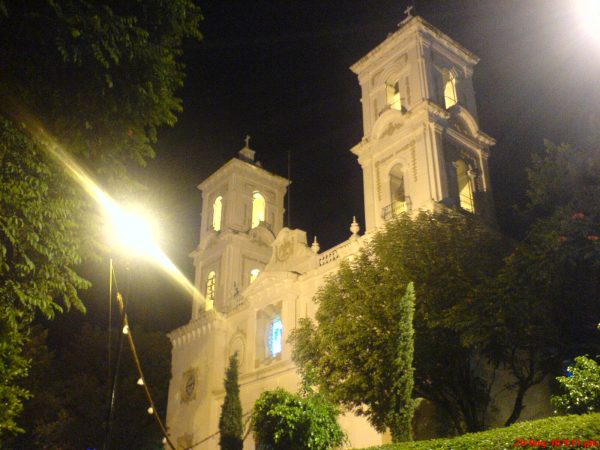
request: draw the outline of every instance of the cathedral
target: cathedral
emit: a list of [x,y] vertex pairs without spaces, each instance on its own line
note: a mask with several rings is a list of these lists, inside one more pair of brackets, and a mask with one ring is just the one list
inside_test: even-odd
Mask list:
[[[479,58],[421,18],[408,16],[394,33],[349,68],[357,75],[361,91],[363,138],[351,149],[362,169],[365,219],[364,234],[356,220],[349,224],[349,238],[334,247],[322,252],[317,242],[307,242],[306,231],[284,228],[284,201],[290,180],[262,169],[247,141],[237,155],[202,182],[202,214],[199,243],[191,255],[195,268],[195,286],[201,295],[194,299],[190,322],[168,334],[172,343],[172,374],[168,398],[167,423],[172,438],[179,448],[206,450],[218,449],[218,421],[225,393],[222,380],[231,354],[238,352],[240,364],[240,396],[246,419],[261,392],[279,387],[296,392],[300,381],[287,339],[301,318],[314,316],[316,307],[312,298],[327,276],[337,270],[340,262],[356,253],[370,235],[399,213],[451,208],[493,219],[493,211],[487,160],[495,140],[479,129],[472,75]],[[348,447],[359,448],[389,442],[389,436],[375,431],[364,418],[349,413],[339,418],[348,438]],[[244,441],[244,449],[255,449],[251,433]]]

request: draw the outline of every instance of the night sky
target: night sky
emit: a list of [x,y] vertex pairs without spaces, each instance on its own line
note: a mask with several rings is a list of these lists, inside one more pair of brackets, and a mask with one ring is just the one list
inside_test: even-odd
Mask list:
[[[158,219],[165,251],[191,280],[194,272],[189,254],[198,244],[201,202],[197,185],[239,151],[246,133],[252,136],[251,145],[264,168],[286,177],[288,154],[291,151],[291,226],[305,230],[310,241],[316,234],[324,250],[347,238],[353,214],[364,228],[361,171],[355,156],[348,150],[363,137],[358,80],[348,67],[396,30],[410,1],[389,0],[305,1],[199,1],[205,18],[202,26],[204,41],[187,43],[183,59],[187,66],[187,81],[180,93],[185,110],[175,128],[160,132],[156,159],[139,175],[149,188],[143,201]],[[506,232],[515,233],[519,224],[512,205],[522,202],[525,185],[525,169],[533,153],[543,151],[543,138],[576,143],[586,135],[588,117],[600,113],[600,44],[582,31],[574,2],[563,0],[477,0],[415,1],[417,13],[481,58],[475,69],[474,79],[481,129],[498,140],[489,160],[499,225]],[[169,331],[189,320],[190,299],[155,270],[141,262],[132,262],[130,321]],[[106,311],[107,261],[85,270],[97,285],[84,294],[89,308],[88,316],[101,323]],[[117,273],[124,280],[124,269]]]

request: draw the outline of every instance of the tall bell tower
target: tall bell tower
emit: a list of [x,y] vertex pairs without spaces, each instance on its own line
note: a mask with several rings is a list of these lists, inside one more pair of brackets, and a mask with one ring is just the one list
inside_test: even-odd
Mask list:
[[205,311],[215,309],[220,312],[230,310],[234,305],[238,293],[255,280],[269,261],[272,252],[271,245],[277,234],[283,227],[284,207],[284,199],[289,181],[262,168],[259,162],[255,161],[255,151],[249,147],[249,137],[247,137],[243,148],[238,152],[238,156],[232,159],[201,183],[198,187],[202,192],[202,212],[199,244],[191,254],[195,268],[195,286],[205,299],[196,299],[193,304],[192,319],[199,317]]
[[479,214],[493,220],[488,164],[489,149],[496,141],[479,129],[472,77],[478,58],[469,51],[421,18],[409,16],[400,25],[399,29],[352,66],[351,70],[357,74],[362,93],[363,139],[351,150],[356,155],[363,170],[366,231],[378,228],[391,218],[402,212],[414,213],[420,210],[434,210],[445,206],[470,214]]

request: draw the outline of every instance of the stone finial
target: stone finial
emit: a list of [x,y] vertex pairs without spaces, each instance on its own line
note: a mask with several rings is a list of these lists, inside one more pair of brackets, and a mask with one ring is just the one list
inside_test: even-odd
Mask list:
[[355,216],[353,216],[353,220],[349,228],[352,234],[352,237],[357,237],[359,230],[360,232],[360,227],[356,220]]
[[311,250],[316,254],[320,251],[320,246],[318,242],[317,243],[317,238],[318,237],[314,236],[314,240],[311,246]]

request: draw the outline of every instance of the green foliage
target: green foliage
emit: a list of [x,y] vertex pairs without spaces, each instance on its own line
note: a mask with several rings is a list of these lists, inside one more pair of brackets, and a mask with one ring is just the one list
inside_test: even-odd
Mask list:
[[414,402],[412,398],[413,384],[413,333],[414,290],[412,284],[392,284],[383,282],[385,271],[373,260],[375,256],[364,249],[352,264],[343,261],[338,271],[318,293],[315,299],[319,306],[316,316],[318,328],[308,319],[303,319],[292,335],[294,346],[294,358],[299,364],[301,372],[307,377],[314,380],[328,397],[363,415],[380,431],[390,428],[396,439],[410,439]]
[[[65,449],[101,448],[104,441],[107,401],[109,390],[106,360],[107,354],[107,332],[85,324],[82,329],[72,337],[70,345],[56,355],[49,353],[45,343],[45,334],[36,331],[31,342],[25,349],[26,354],[33,362],[25,387],[31,392],[32,398],[24,402],[25,410],[19,423],[27,432],[15,437],[8,436],[3,441],[7,448]],[[161,448],[162,434],[153,417],[146,412],[148,405],[143,389],[136,384],[138,377],[133,360],[125,342],[116,400],[116,405],[111,442],[112,448]],[[164,333],[150,332],[133,328],[133,333],[146,381],[151,390],[159,412],[163,417],[166,410],[168,385],[170,377],[170,344]],[[113,339],[113,355],[116,354],[117,339]]]
[[258,446],[263,450],[326,450],[336,448],[342,445],[345,440],[345,435],[337,422],[338,410],[318,394],[311,394],[306,397],[301,397],[281,389],[263,392],[255,404],[252,416],[252,424]]
[[26,3],[16,0],[0,1],[0,59],[2,63],[0,74],[0,261],[0,346],[2,350],[0,394],[3,401],[0,416],[0,438],[6,431],[17,432],[14,419],[21,409],[25,391],[14,384],[17,379],[25,375],[28,363],[21,349],[27,339],[26,329],[37,312],[49,318],[66,308],[85,309],[77,293],[89,285],[77,273],[77,266],[84,260],[98,255],[100,248],[98,214],[56,161],[50,160],[45,151],[49,136],[84,163],[91,172],[101,174],[108,184],[123,193],[133,188],[126,172],[129,166],[141,165],[154,154],[152,147],[158,127],[175,123],[175,113],[181,112],[181,100],[174,95],[183,80],[183,65],[178,61],[183,37],[199,37],[198,24],[201,17],[198,9],[190,0],[174,0],[84,2],[77,0],[56,1],[38,0]]
[[189,37],[199,38],[198,24],[202,15],[191,0],[148,0],[143,2],[112,0],[97,2],[35,0],[26,4],[17,0],[6,0],[4,4],[6,17],[0,16],[0,39],[3,43],[0,54],[4,69],[0,77],[0,91],[20,110],[34,114],[37,121],[69,151],[89,161],[95,170],[100,170],[107,175],[125,176],[127,163],[141,164],[155,153],[151,145],[156,139],[157,128],[163,125],[173,125],[182,107],[181,100],[175,96],[175,90],[182,86],[184,75],[183,66],[177,59],[181,54],[182,39]]
[[553,396],[551,400],[556,409],[562,413],[571,414],[583,414],[593,412],[600,412],[600,365],[592,359],[585,356],[580,356],[575,358],[575,365],[571,366],[567,369],[571,376],[561,376],[556,379],[560,385],[561,389],[564,393],[561,395]]
[[599,349],[600,336],[596,328],[600,311],[598,299],[600,292],[600,160],[596,147],[574,149],[568,145],[555,145],[547,141],[545,155],[534,158],[533,168],[529,172],[530,188],[528,192],[529,202],[525,211],[531,218],[531,226],[524,240],[518,244],[497,277],[482,290],[471,308],[472,316],[464,331],[473,344],[477,345],[486,356],[507,368],[515,380],[507,388],[517,388],[514,407],[505,424],[511,424],[517,419],[524,406],[523,397],[530,387],[542,381],[547,374],[557,373],[562,362],[585,352],[596,353]]
[[[506,245],[501,236],[475,217],[449,213],[422,213],[414,219],[405,215],[390,223],[367,244],[352,263],[343,263],[338,271],[315,296],[317,304],[316,324],[309,320],[302,321],[292,338],[295,344],[294,357],[304,377],[320,386],[322,393],[366,416],[379,431],[388,427],[395,433],[394,419],[413,407],[406,399],[408,384],[402,385],[403,375],[411,376],[410,349],[406,344],[408,336],[402,324],[408,314],[401,300],[409,283],[414,282],[416,297],[414,321],[415,337],[414,361],[415,371],[415,393],[433,402],[450,416],[457,432],[482,429],[490,384],[481,377],[482,369],[477,351],[465,338],[463,323],[471,318],[470,308],[480,287],[499,270]],[[394,439],[402,439],[401,434],[395,434]]]
[[219,445],[222,450],[241,450],[243,447],[243,434],[242,409],[239,395],[238,370],[239,363],[237,353],[230,357],[224,383],[225,391],[226,392],[219,421]]
[[533,421],[521,422],[508,427],[495,429],[477,433],[473,433],[450,439],[440,439],[407,443],[386,445],[375,447],[370,447],[369,450],[465,450],[480,449],[484,450],[541,447],[546,448],[563,447],[600,448],[600,443],[598,439],[600,435],[600,413],[577,416],[571,416],[551,418]]
[[23,410],[23,400],[29,397],[27,390],[15,384],[28,374],[28,361],[22,352],[22,346],[23,334],[18,331],[11,330],[4,326],[0,331],[0,381],[0,406],[0,435],[6,432],[22,432],[22,428],[16,423],[16,419]]
[[38,141],[29,137],[12,123],[0,116],[0,215],[0,345],[2,357],[0,361],[0,390],[3,407],[0,416],[0,437],[6,431],[19,431],[13,420],[22,409],[21,400],[27,396],[23,388],[15,386],[16,381],[27,374],[28,359],[22,355],[21,347],[27,340],[27,325],[37,311],[51,318],[56,311],[62,311],[62,305],[82,310],[83,306],[77,295],[77,290],[86,288],[89,284],[76,274],[72,267],[81,262],[81,225],[76,216],[84,208],[74,189],[64,178],[63,174],[45,154]]

